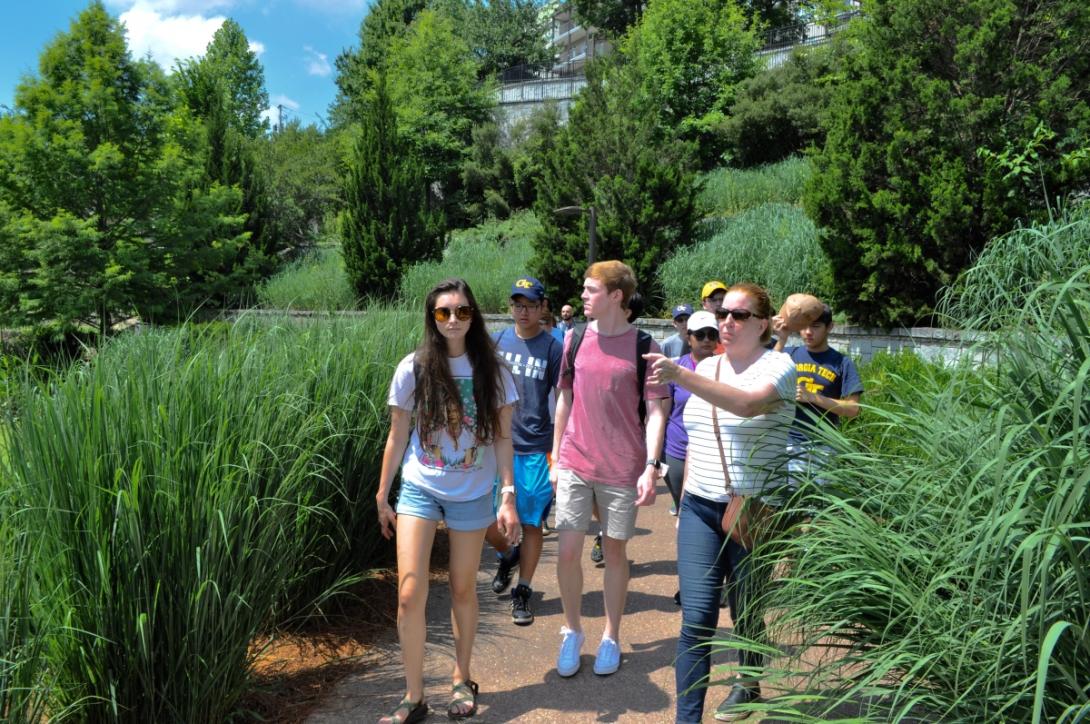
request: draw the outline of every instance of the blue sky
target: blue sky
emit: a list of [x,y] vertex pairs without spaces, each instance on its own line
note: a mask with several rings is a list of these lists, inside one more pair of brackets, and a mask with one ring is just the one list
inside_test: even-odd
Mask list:
[[[281,104],[285,110],[285,120],[297,116],[305,125],[324,119],[336,91],[334,60],[343,49],[356,46],[359,27],[369,0],[104,0],[107,9],[126,23],[130,50],[136,58],[149,53],[168,71],[177,59],[201,55],[210,39],[225,18],[230,17],[241,25],[264,68],[271,108]],[[5,1],[5,28],[0,41],[0,104],[12,107],[16,85],[24,74],[37,72],[38,57],[47,43],[59,32],[66,31],[76,16],[88,5],[88,0]]]

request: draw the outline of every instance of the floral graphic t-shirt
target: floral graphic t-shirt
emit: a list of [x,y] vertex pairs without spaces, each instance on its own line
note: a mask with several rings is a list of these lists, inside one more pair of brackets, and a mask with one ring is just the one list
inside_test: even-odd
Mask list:
[[[463,413],[460,419],[449,419],[445,429],[431,432],[426,440],[421,440],[419,427],[414,424],[409,442],[402,461],[401,476],[441,500],[458,501],[473,500],[491,492],[498,471],[494,447],[481,445],[476,435],[477,411],[472,388],[472,368],[466,355],[449,359],[454,382],[460,393]],[[414,409],[415,379],[413,369],[414,354],[410,354],[399,363],[392,380],[387,404],[410,411]],[[515,404],[518,398],[511,372],[503,366],[503,405]],[[456,437],[451,435],[452,430],[458,432]]]

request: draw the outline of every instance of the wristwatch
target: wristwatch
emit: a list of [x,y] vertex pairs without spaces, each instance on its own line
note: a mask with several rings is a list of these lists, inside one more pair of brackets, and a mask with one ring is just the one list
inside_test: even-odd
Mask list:
[[649,458],[646,462],[646,466],[651,466],[658,470],[661,468],[662,462],[659,458]]

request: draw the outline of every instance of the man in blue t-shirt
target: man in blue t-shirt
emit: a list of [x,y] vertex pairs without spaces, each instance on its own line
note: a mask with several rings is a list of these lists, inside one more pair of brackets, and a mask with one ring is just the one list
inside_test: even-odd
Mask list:
[[790,431],[789,444],[789,480],[793,484],[804,476],[820,482],[819,471],[828,461],[832,452],[830,448],[813,440],[811,432],[820,419],[837,426],[841,417],[856,417],[859,413],[863,386],[854,362],[848,357],[828,345],[828,336],[833,327],[831,307],[824,305],[822,315],[799,332],[805,346],[783,347],[788,334],[786,329],[776,328],[778,339],[776,348],[790,355],[795,362],[798,376],[796,396],[796,419]]
[[512,423],[516,507],[523,527],[522,543],[511,548],[493,524],[485,535],[499,555],[498,568],[492,583],[492,590],[498,594],[507,589],[512,577],[511,572],[516,563],[519,568],[519,582],[511,591],[512,620],[519,625],[530,625],[534,619],[530,603],[533,576],[540,558],[543,542],[542,522],[553,493],[550,481],[548,455],[553,445],[553,421],[549,399],[558,384],[563,344],[541,326],[540,321],[544,311],[545,293],[543,285],[533,277],[522,277],[512,284],[510,307],[515,324],[494,335],[498,353],[512,370],[519,396]]

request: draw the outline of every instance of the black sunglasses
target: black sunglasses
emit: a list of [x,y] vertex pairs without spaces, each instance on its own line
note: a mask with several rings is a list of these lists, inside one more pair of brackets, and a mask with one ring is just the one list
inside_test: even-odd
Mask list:
[[449,320],[452,314],[460,321],[467,321],[473,318],[473,307],[466,305],[460,305],[454,309],[443,307],[437,307],[433,310],[432,315],[436,322],[445,323]]
[[689,331],[689,334],[696,340],[702,342],[706,340],[717,341],[719,340],[719,334],[718,330],[706,328],[702,328],[695,331]]
[[730,310],[721,308],[715,311],[715,318],[720,321],[726,320],[728,316],[733,317],[735,321],[743,322],[752,317],[756,317],[761,319],[766,318],[746,309],[736,309]]

